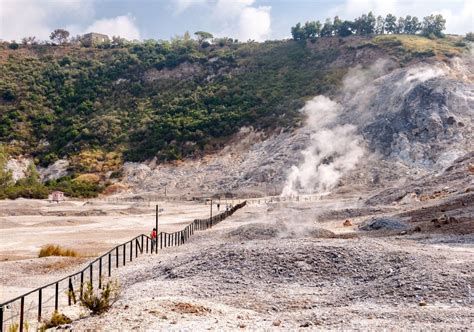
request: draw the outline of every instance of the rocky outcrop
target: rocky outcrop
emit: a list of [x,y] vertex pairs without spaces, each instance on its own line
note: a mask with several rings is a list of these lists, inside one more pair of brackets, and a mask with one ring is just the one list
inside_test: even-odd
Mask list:
[[[352,125],[363,139],[368,151],[357,167],[341,178],[338,185],[353,190],[373,190],[402,180],[413,181],[422,176],[441,172],[456,159],[472,150],[474,119],[474,76],[469,70],[472,59],[456,59],[449,63],[419,64],[404,68],[396,68],[391,61],[380,61],[366,69],[357,68],[346,77],[345,86],[337,100],[342,106],[343,110],[333,123],[338,126]],[[246,195],[274,195],[280,193],[291,166],[298,165],[302,158],[302,152],[310,141],[311,130],[301,128],[295,131],[275,133],[267,137],[251,130],[242,130],[228,147],[215,155],[196,160],[189,160],[178,164],[144,164],[128,163],[125,167],[125,182],[140,191],[150,191],[164,194],[165,190],[172,195],[209,195],[226,192],[239,193]],[[327,156],[325,162],[331,163],[332,156]],[[402,198],[412,191],[402,193]]]
[[67,170],[70,164],[68,160],[64,159],[60,159],[55,162],[47,167],[48,168],[39,168],[38,170],[41,176],[44,181],[57,179],[64,176],[68,175],[68,171]]
[[32,158],[21,157],[20,157],[13,159],[13,158],[8,160],[6,165],[6,169],[10,171],[11,171],[13,181],[16,181],[25,177],[26,177],[27,170],[29,166],[32,162]]

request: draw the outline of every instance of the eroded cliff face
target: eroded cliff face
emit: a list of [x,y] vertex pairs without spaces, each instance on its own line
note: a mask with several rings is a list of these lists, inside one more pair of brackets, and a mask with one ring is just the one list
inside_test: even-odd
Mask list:
[[[447,167],[456,159],[472,150],[474,113],[473,58],[469,57],[464,59],[456,58],[449,61],[417,64],[402,68],[394,68],[390,60],[381,60],[369,68],[356,68],[347,75],[344,87],[334,101],[343,109],[323,128],[309,124],[293,132],[284,131],[265,136],[248,128],[241,131],[227,148],[215,155],[197,160],[162,165],[129,163],[125,165],[124,182],[133,186],[135,190],[163,193],[166,186],[168,195],[205,195],[229,192],[237,194],[279,194],[286,184],[291,167],[300,167],[308,153],[325,153],[320,141],[318,146],[312,146],[315,135],[322,130],[332,131],[343,126],[352,125],[354,137],[361,137],[359,144],[365,153],[354,161],[354,167],[341,166],[341,154],[346,153],[344,149],[327,149],[327,155],[319,155],[313,170],[316,174],[322,165],[329,165],[337,159],[340,164],[333,167],[340,172],[340,177],[329,190],[371,190],[402,181],[413,180],[428,174],[436,174]],[[313,191],[321,190],[316,179]]]

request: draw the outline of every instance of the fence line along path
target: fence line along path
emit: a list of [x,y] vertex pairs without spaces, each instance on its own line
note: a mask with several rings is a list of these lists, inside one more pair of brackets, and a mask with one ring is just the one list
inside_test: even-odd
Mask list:
[[[160,250],[170,247],[183,245],[195,232],[208,229],[229,217],[236,211],[245,206],[247,202],[243,201],[228,210],[209,218],[203,219],[196,219],[180,231],[172,233],[162,232],[158,233],[156,245],[152,248],[151,238],[145,234],[139,235],[132,239],[113,248],[106,253],[90,262],[85,268],[80,271],[36,289],[0,304],[0,332],[12,329],[21,331],[39,324],[61,308],[66,308],[80,301],[85,283],[90,282],[94,289],[102,288],[103,278],[112,277],[112,271],[133,261],[138,255],[156,253]],[[78,292],[78,298],[75,297]]]

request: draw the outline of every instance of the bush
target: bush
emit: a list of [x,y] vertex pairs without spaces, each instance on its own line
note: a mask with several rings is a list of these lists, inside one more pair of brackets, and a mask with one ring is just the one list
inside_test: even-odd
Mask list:
[[46,244],[48,245],[43,246],[40,250],[38,257],[59,256],[64,256],[77,257],[78,255],[76,251],[71,249],[66,249],[61,247],[57,245],[50,244]]
[[3,100],[8,102],[12,101],[16,99],[16,95],[14,91],[11,89],[6,89],[2,92],[2,96]]
[[13,43],[12,41],[9,45],[9,48],[13,50],[17,50],[19,48],[19,44],[13,41]]
[[8,187],[5,191],[6,196],[10,199],[16,199],[21,197],[25,198],[40,199],[45,199],[49,197],[49,192],[47,188],[41,183],[28,185],[19,181],[13,186]]
[[101,289],[94,291],[93,285],[89,282],[87,283],[81,299],[81,305],[90,310],[94,314],[99,315],[109,310],[113,303],[118,298],[120,291],[120,287],[118,282],[108,281],[106,285]]
[[73,321],[70,318],[63,314],[57,311],[54,311],[50,319],[44,322],[44,323],[39,330],[44,331],[50,328],[56,327],[62,325],[69,324]]
[[468,41],[474,42],[474,32],[469,32],[467,33],[466,34],[466,35],[464,39]]
[[90,198],[97,197],[99,193],[104,190],[104,186],[99,183],[94,183],[83,181],[77,181],[77,179],[72,179],[68,176],[55,180],[51,180],[46,183],[46,186],[51,190],[58,190],[64,192],[67,196],[71,197]]

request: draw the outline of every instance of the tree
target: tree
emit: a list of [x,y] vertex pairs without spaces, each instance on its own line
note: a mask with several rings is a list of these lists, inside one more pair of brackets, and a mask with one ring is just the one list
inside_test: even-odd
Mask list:
[[8,159],[8,155],[3,144],[0,144],[0,198],[4,198],[5,196],[5,191],[12,183],[12,175],[11,171],[7,170],[6,167]]
[[421,25],[417,17],[412,17],[409,15],[408,14],[405,18],[405,25],[404,27],[405,33],[410,34],[417,34],[421,29]]
[[391,33],[393,34],[397,32],[397,19],[394,15],[390,14],[388,14],[385,19],[385,31],[390,34]]
[[317,22],[313,21],[311,22],[306,22],[303,28],[303,32],[304,36],[305,39],[316,40],[317,37],[319,37],[321,30],[321,24],[318,20]]
[[203,31],[198,31],[193,34],[196,35],[198,39],[199,44],[201,45],[205,42],[210,42],[208,41],[214,38],[214,37],[211,33]]
[[385,32],[385,22],[384,18],[380,15],[379,15],[376,20],[375,29],[375,33],[378,34],[384,34]]
[[126,39],[122,38],[119,36],[112,36],[112,41],[111,46],[114,47],[123,47],[125,45],[126,41]]
[[70,40],[69,39],[71,45],[76,46],[82,46],[82,36],[78,35],[71,37]]
[[296,26],[292,27],[291,26],[291,30],[292,38],[296,41],[300,41],[304,39],[304,31],[302,27],[301,28],[301,23],[297,23]]
[[465,39],[468,41],[474,42],[474,33],[472,32],[468,32],[464,38]]
[[57,29],[53,31],[50,36],[51,41],[55,42],[60,45],[63,45],[67,43],[70,34],[67,30],[61,29]]
[[426,17],[425,16],[422,25],[422,34],[425,36],[435,36],[441,38],[444,36],[443,31],[445,30],[446,22],[442,15],[438,14],[439,15],[435,15],[431,15]]
[[35,36],[30,36],[28,37],[24,37],[22,40],[22,44],[25,45],[37,45],[38,43],[38,41]]
[[375,30],[376,21],[375,17],[371,11],[367,15],[363,15],[355,20],[354,24],[357,34],[362,35],[366,35],[373,34]]
[[19,44],[14,40],[8,45],[9,48],[13,50],[17,50],[19,48]]
[[339,34],[339,30],[343,22],[338,16],[335,16],[333,22],[333,26],[334,34],[337,35]]
[[353,34],[354,29],[354,25],[353,22],[345,20],[341,23],[336,32],[338,36],[343,37],[349,36]]
[[399,17],[397,25],[397,32],[398,34],[402,34],[406,32],[405,29],[405,19],[403,17]]
[[334,31],[333,26],[333,25],[330,19],[328,17],[325,22],[323,27],[322,27],[320,35],[321,37],[325,37],[332,36]]

